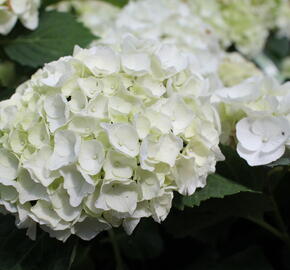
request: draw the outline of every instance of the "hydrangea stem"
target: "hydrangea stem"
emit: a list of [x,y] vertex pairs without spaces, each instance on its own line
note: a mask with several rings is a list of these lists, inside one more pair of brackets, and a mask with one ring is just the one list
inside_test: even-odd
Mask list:
[[117,241],[115,234],[113,230],[114,229],[109,229],[111,230],[108,230],[109,237],[111,241],[115,257],[116,263],[116,270],[123,270],[123,264],[121,255]]
[[[274,189],[271,185],[271,175],[275,170],[276,169],[272,169],[268,174],[268,187],[267,194],[268,192],[268,197],[273,207],[273,211],[274,217],[276,221],[278,227],[280,231],[280,233],[283,239],[282,239],[289,247],[290,249],[290,238],[288,233],[288,229],[286,225],[280,212],[279,206],[278,205],[274,196]],[[288,169],[285,165],[282,169],[281,174],[281,179],[284,178],[288,170]]]
[[275,201],[276,200],[272,200],[275,202],[276,206],[276,208],[274,205],[274,211],[278,225],[279,225],[280,230],[277,229],[273,226],[266,222],[262,219],[253,217],[247,217],[247,219],[258,225],[271,233],[281,240],[290,248],[290,240],[289,235],[287,231],[287,229],[280,214],[279,210]]
[[284,241],[284,237],[282,233],[274,227],[266,222],[264,220],[252,217],[247,217],[248,220],[258,225],[271,233],[280,239]]
[[76,239],[76,241],[73,247],[72,252],[70,258],[68,270],[69,270],[71,269],[76,257],[78,245],[78,241],[80,240]]
[[276,220],[277,224],[281,230],[284,241],[285,242],[287,243],[290,248],[290,239],[287,228],[284,222],[278,206],[275,200],[273,195],[270,195],[270,197],[272,204],[274,208],[274,213]]
[[283,79],[280,73],[278,68],[272,60],[264,54],[262,53],[258,55],[257,55],[254,60],[262,69],[267,75],[274,77],[280,81],[283,81]]

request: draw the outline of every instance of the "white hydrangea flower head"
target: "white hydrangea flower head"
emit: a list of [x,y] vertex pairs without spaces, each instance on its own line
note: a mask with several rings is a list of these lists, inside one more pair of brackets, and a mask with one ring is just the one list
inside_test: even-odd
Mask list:
[[268,114],[283,115],[283,112],[279,108],[285,98],[289,95],[290,91],[289,84],[288,82],[281,85],[276,79],[265,75],[260,75],[249,78],[243,81],[239,84],[229,87],[225,87],[217,90],[212,97],[212,101],[216,102],[216,101],[224,103],[233,108],[244,111],[248,115],[264,115]]
[[[258,68],[253,64],[237,53],[228,54],[224,52],[220,45],[220,38],[215,28],[208,24],[201,14],[191,7],[191,2],[175,0],[164,0],[158,1],[150,0],[130,1],[123,9],[119,9],[111,19],[102,33],[98,32],[101,38],[92,44],[106,44],[115,45],[119,43],[125,33],[129,32],[140,38],[147,38],[160,41],[164,44],[172,44],[176,46],[186,54],[192,70],[206,76],[208,83],[215,84],[214,88],[223,85],[227,86],[236,84],[249,77],[260,74]],[[123,58],[129,61],[138,57],[139,61],[144,60],[144,55],[135,54],[131,54]],[[84,9],[79,9],[80,18],[87,16],[91,18],[92,14]],[[87,25],[93,32],[100,28],[101,21],[95,25]],[[171,52],[164,50],[164,56],[180,57],[175,55],[172,49]],[[143,44],[137,46],[142,46]]]
[[[1,133],[0,148],[0,168],[2,172],[0,182],[0,203],[6,210],[16,215],[18,227],[28,226],[30,235],[35,232],[35,223],[39,225],[52,236],[64,241],[73,233],[86,240],[91,239],[104,230],[122,225],[128,233],[132,232],[142,217],[153,217],[156,222],[162,222],[169,213],[174,191],[187,195],[194,193],[196,189],[206,186],[206,176],[214,171],[216,162],[223,157],[218,147],[220,131],[219,117],[214,107],[210,103],[208,95],[204,93],[209,87],[204,77],[191,71],[188,60],[184,54],[171,45],[138,39],[128,34],[118,48],[101,45],[87,49],[75,48],[73,56],[67,56],[46,65],[35,73],[30,80],[21,85],[10,99],[0,103],[0,129]],[[193,80],[200,83],[187,83]]]
[[[109,4],[96,1],[85,1],[80,4],[75,4],[80,19],[93,33],[102,38],[92,44],[108,44],[115,45],[119,43],[125,33],[131,33],[140,38],[145,39],[151,39],[161,41],[166,44],[173,44],[183,51],[193,53],[191,61],[194,69],[202,73],[208,73],[215,72],[217,68],[219,60],[223,53],[219,45],[217,37],[211,27],[198,18],[199,17],[192,13],[187,3],[177,0],[163,0],[159,1],[149,0],[142,0],[138,1],[130,1],[123,9],[119,9]],[[103,20],[104,14],[107,15]],[[103,8],[106,11],[102,12]]]
[[273,78],[264,75],[250,78],[237,85],[231,87],[227,87],[217,90],[211,98],[214,103],[218,103],[222,125],[222,135],[221,140],[223,143],[232,144],[231,139],[236,136],[238,143],[238,151],[241,156],[246,159],[249,164],[253,166],[266,164],[276,160],[284,154],[285,148],[289,146],[290,120],[290,86],[289,82],[281,84]]
[[[77,1],[63,1],[57,6],[69,5],[75,7],[80,20],[94,33],[101,38],[94,42],[93,45],[104,44],[119,47],[124,34],[129,32],[140,38],[157,40],[165,44],[173,44],[183,51],[184,54],[189,54],[188,58],[192,70],[205,75],[210,75],[208,78],[211,83],[219,84],[224,83],[227,87],[229,83],[233,84],[255,74],[258,74],[256,67],[237,54],[226,54],[221,48],[219,44],[219,36],[214,28],[205,22],[204,18],[195,9],[191,8],[190,2],[175,0],[163,0],[159,1],[149,0],[130,1],[123,9],[116,8],[112,5],[98,1],[92,1],[88,0],[81,3]],[[127,62],[128,67],[133,65],[137,58],[139,63],[141,60],[145,65],[139,72],[143,73],[146,68],[146,62],[144,54],[138,54],[137,52],[124,55],[122,60]],[[171,52],[164,50],[164,56],[180,57],[175,55],[172,49]],[[136,44],[137,48],[144,45]],[[229,73],[227,68],[232,69]],[[216,75],[220,74],[220,79]]]
[[[164,1],[142,0],[135,2],[130,2],[120,13],[117,18],[116,26],[119,29],[125,29],[148,38],[155,39],[162,39],[174,42],[178,42],[178,38],[180,45],[189,47],[192,46],[196,48],[204,48],[204,46],[212,46],[214,50],[217,45],[217,38],[210,27],[202,22],[199,18],[192,13],[186,2],[183,2],[174,0]],[[211,42],[203,42],[206,40]],[[160,16],[156,16],[157,13]]]
[[5,35],[9,33],[12,29],[16,23],[18,18],[24,26],[29,29],[32,30],[36,29],[38,25],[38,10],[40,6],[40,0],[20,0],[22,1],[14,0],[0,0],[0,34]]

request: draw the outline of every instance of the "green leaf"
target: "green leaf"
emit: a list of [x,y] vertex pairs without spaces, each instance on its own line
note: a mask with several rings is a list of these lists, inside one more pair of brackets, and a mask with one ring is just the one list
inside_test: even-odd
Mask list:
[[125,6],[130,1],[128,0],[101,0],[101,1],[109,3],[121,8]]
[[35,31],[19,37],[9,42],[4,48],[5,52],[10,58],[23,65],[34,67],[42,66],[43,64],[58,59],[59,57],[72,54],[74,46],[78,45],[81,47],[86,47],[92,40],[96,39],[91,32],[75,19],[74,16],[68,13],[59,13],[54,11],[52,12],[44,12],[41,17],[39,27]]
[[273,168],[271,167],[282,166],[289,166],[290,164],[290,158],[288,157],[281,157],[281,158],[267,165],[267,166]]
[[282,59],[288,55],[289,55],[290,50],[290,46],[289,41],[286,37],[279,36],[278,34],[273,34],[269,37],[264,50],[265,54],[270,58],[278,65],[279,65]]
[[13,62],[7,61],[1,62],[0,60],[0,86],[9,87],[15,79],[15,66]]
[[44,7],[55,4],[61,1],[62,0],[42,0],[42,6]]
[[199,206],[201,202],[211,198],[223,198],[226,196],[236,194],[242,192],[256,192],[240,184],[221,176],[217,174],[213,174],[208,176],[207,181],[207,185],[203,188],[196,191],[193,195],[189,196],[184,196],[182,199],[184,205],[190,207]]
[[91,244],[87,246],[82,246],[78,245],[76,252],[76,257],[71,267],[71,270],[84,270],[82,269],[90,270],[94,270],[95,268],[94,262],[93,262],[92,258],[90,258],[89,254],[92,244]]
[[220,145],[222,152],[225,157],[225,160],[221,162],[218,162],[216,168],[216,172],[221,175],[252,190],[258,191],[262,191],[266,183],[267,175],[269,169],[264,166],[260,166],[250,167],[245,160],[240,157],[236,151],[236,150],[229,146],[224,145]]
[[260,193],[243,192],[228,196],[222,199],[213,198],[205,201],[198,207],[189,208],[189,207],[184,208],[184,211],[173,209],[163,224],[163,225],[168,232],[176,237],[181,238],[196,235],[199,231],[229,219],[238,218],[243,218],[247,219],[252,218],[263,220],[264,214],[265,212],[269,212],[273,210],[273,205],[271,201],[268,197]]
[[10,98],[15,91],[15,89],[11,88],[1,87],[0,85],[0,101]]

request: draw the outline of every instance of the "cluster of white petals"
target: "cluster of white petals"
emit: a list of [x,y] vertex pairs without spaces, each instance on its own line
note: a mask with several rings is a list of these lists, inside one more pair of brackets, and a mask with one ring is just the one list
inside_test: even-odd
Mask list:
[[281,157],[284,153],[286,144],[289,139],[290,133],[290,125],[288,120],[284,117],[271,116],[257,117],[245,117],[237,123],[236,130],[237,138],[239,142],[237,146],[237,150],[240,156],[247,160],[248,164],[252,166],[262,165],[270,163],[276,160]]
[[18,19],[19,19],[24,26],[29,29],[32,30],[36,29],[38,25],[38,11],[40,4],[40,0],[0,0],[0,34],[5,35],[9,33],[15,25]]
[[[135,2],[131,2],[120,11],[115,23],[115,30],[117,33],[128,32],[132,33],[143,38],[148,38],[161,41],[165,43],[169,43],[174,44],[180,48],[194,53],[200,65],[200,69],[204,72],[211,72],[217,70],[218,61],[223,52],[220,48],[218,38],[213,29],[193,13],[186,2],[175,0],[162,0],[158,1],[150,0],[142,0]],[[105,35],[104,40],[112,38]]]
[[216,0],[196,0],[192,1],[187,1],[197,15],[214,28],[218,35],[221,43],[226,47],[235,44],[239,51],[245,54],[252,56],[259,54],[263,49],[270,30],[275,29],[277,26],[283,36],[289,36],[290,15],[290,0],[284,0],[279,1],[271,0],[243,0],[239,1],[233,0],[224,0],[220,1]]
[[[231,54],[227,53],[221,48],[216,30],[208,24],[203,21],[197,13],[193,12],[188,2],[177,0],[142,0],[129,2],[123,9],[119,9],[107,3],[96,1],[87,0],[79,4],[79,1],[70,1],[70,6],[76,9],[80,21],[84,23],[91,31],[101,38],[92,44],[107,44],[118,47],[124,33],[132,33],[139,38],[152,39],[165,44],[173,44],[185,53],[189,55],[191,66],[200,73],[221,85],[226,85],[236,83],[254,75],[260,73],[256,66],[237,53]],[[67,0],[58,5],[59,10],[64,5],[68,5]]]
[[225,48],[235,44],[239,51],[247,55],[254,56],[260,53],[271,30],[277,28],[281,35],[289,37],[290,15],[290,0],[245,0],[239,1],[225,0],[221,1],[213,0],[197,0],[191,1],[169,0],[146,0],[130,1],[123,9],[119,9],[109,4],[96,0],[86,0],[81,3],[74,1],[64,1],[58,6],[65,5],[74,6],[81,21],[97,35],[101,37],[106,42],[110,42],[115,43],[116,39],[123,33],[130,32],[137,36],[144,38],[151,38],[173,43],[179,46],[179,47],[197,51],[200,59],[205,60],[217,61],[218,57],[212,57],[213,55],[217,56],[221,51],[218,45],[220,42]]
[[199,0],[190,1],[190,3],[195,12],[201,16],[204,20],[214,27],[220,37],[220,40],[226,48],[234,42],[240,51],[246,54],[251,54],[251,55],[259,53],[263,47],[268,34],[268,29],[274,24],[274,14],[273,10],[275,9],[277,4],[273,0],[259,1],[246,0],[238,1],[233,1],[229,0],[221,1],[211,0],[207,1]]
[[91,30],[97,36],[102,38],[92,44],[104,44],[117,45],[120,41],[125,33],[131,33],[140,38],[145,39],[151,39],[168,44],[173,44],[186,52],[190,52],[194,54],[192,62],[198,67],[201,73],[208,73],[216,71],[220,59],[224,53],[220,47],[218,38],[212,28],[193,13],[186,2],[175,0],[147,0],[131,1],[122,9],[117,8],[112,5],[98,1],[86,0],[81,3],[78,1],[63,1],[55,7],[60,10],[65,6],[67,10],[68,5],[74,8],[81,22]]
[[[283,10],[281,6],[272,1],[257,2],[251,1],[236,2],[232,1],[191,1],[163,0],[159,1],[149,0],[141,0],[131,2],[111,18],[115,20],[103,33],[99,32],[102,38],[96,43],[111,44],[117,44],[124,32],[130,32],[139,37],[157,40],[165,44],[174,44],[186,54],[190,60],[191,69],[199,72],[215,85],[213,88],[217,89],[211,100],[219,105],[223,128],[221,139],[223,143],[232,144],[231,138],[240,140],[239,130],[235,124],[245,116],[256,117],[255,111],[259,108],[249,109],[251,102],[263,102],[264,98],[270,98],[271,93],[262,93],[255,99],[257,95],[257,87],[263,88],[263,80],[267,81],[260,70],[251,62],[247,60],[238,53],[225,53],[219,45],[219,41],[226,47],[235,42],[240,51],[253,56],[262,50],[270,28],[274,27],[276,15]],[[258,147],[265,148],[259,144],[254,151],[238,144],[238,153],[247,160],[250,165],[259,165],[266,164],[279,158],[284,152],[287,141],[288,127],[283,126],[283,142],[272,151],[259,153]],[[236,90],[241,96],[250,94],[251,98],[240,99],[237,103],[236,98],[225,96],[221,93],[230,92],[232,96]],[[90,24],[90,14],[84,22],[91,30],[98,29],[97,25]],[[275,109],[270,111],[266,107],[263,114],[275,117]],[[248,83],[246,78],[256,84],[247,89]],[[283,113],[277,113],[280,117],[284,117]],[[83,13],[80,18],[86,18]],[[289,2],[284,1],[284,6]]]
[[239,155],[245,159],[252,166],[263,165],[275,161],[283,155],[290,141],[290,83],[288,82],[281,85],[278,81],[273,78],[265,76],[258,76],[247,79],[241,83],[230,87],[222,88],[216,91],[212,97],[212,102],[219,104],[220,116],[222,120],[223,132],[221,139],[223,143],[227,143],[232,144],[231,140],[236,130],[236,137],[238,141],[237,148]]
[[19,86],[11,98],[0,103],[0,128],[1,132],[0,163],[1,176],[0,181],[0,203],[6,210],[16,215],[18,227],[28,227],[31,236],[37,223],[52,236],[64,241],[73,233],[86,240],[92,239],[101,231],[122,225],[128,233],[132,232],[142,217],[151,217],[159,223],[165,219],[170,209],[174,191],[187,195],[193,194],[197,188],[205,186],[207,175],[215,171],[215,163],[223,157],[218,147],[220,131],[219,118],[215,109],[210,103],[208,93],[212,91],[210,82],[200,74],[192,71],[189,58],[174,46],[146,40],[140,40],[128,34],[124,39],[119,50],[101,45],[87,49],[76,48],[73,56],[64,57],[46,65],[34,74],[30,80]]

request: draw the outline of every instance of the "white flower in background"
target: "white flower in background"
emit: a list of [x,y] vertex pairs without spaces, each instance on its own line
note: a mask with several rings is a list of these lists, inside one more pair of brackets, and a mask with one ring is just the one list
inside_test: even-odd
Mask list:
[[278,11],[276,23],[277,27],[278,27],[279,33],[282,36],[286,36],[284,37],[290,38],[290,1],[288,0],[282,0],[281,3],[280,7]]
[[229,87],[218,89],[211,98],[213,102],[218,105],[222,126],[222,131],[221,142],[228,144],[235,144],[232,140],[237,137],[239,143],[237,148],[240,155],[247,160],[249,164],[253,166],[266,164],[275,160],[282,156],[286,148],[289,143],[288,138],[290,131],[289,120],[290,122],[290,83],[281,84],[273,78],[265,76],[258,76],[247,79],[239,84]]
[[[221,38],[213,25],[207,24],[203,15],[204,9],[199,14],[199,9],[193,8],[190,2],[175,0],[163,0],[159,1],[149,0],[130,1],[123,9],[117,9],[111,5],[102,3],[95,1],[95,5],[100,7],[100,10],[93,13],[89,11],[91,5],[91,1],[86,1],[81,4],[82,8],[77,8],[80,20],[87,17],[87,21],[95,21],[96,25],[84,22],[94,33],[96,30],[101,38],[92,44],[107,44],[114,46],[119,43],[125,33],[129,32],[141,38],[148,38],[162,42],[164,44],[163,51],[165,53],[160,55],[163,60],[177,58],[182,62],[183,55],[174,55],[174,50],[170,51],[166,50],[166,45],[171,44],[177,46],[179,51],[181,49],[184,56],[186,53],[191,69],[195,72],[200,73],[207,76],[210,82],[220,83],[219,79],[227,86],[230,84],[235,84],[249,77],[259,74],[259,70],[250,62],[237,53],[233,54],[228,54],[224,52],[220,46]],[[127,72],[142,74],[148,70],[148,60],[145,54],[139,54],[137,48],[136,52],[124,55],[121,60]],[[102,23],[102,15],[98,15],[103,5],[107,8],[115,9],[114,16],[108,16],[109,23]],[[131,70],[134,66],[137,61],[141,70]],[[143,63],[143,66],[139,65],[139,61]],[[112,14],[108,9],[107,13]],[[99,31],[101,26],[103,30]],[[141,46],[146,47],[143,43]],[[98,23],[96,18],[99,18]]]
[[84,23],[85,26],[92,30],[95,35],[102,37],[103,33],[105,33],[112,25],[112,23],[115,19],[120,10],[119,8],[115,6],[105,2],[96,0],[92,0],[78,1],[72,0],[72,5],[80,16],[79,17],[80,21]]
[[40,0],[0,0],[0,34],[5,35],[9,33],[12,29],[16,23],[18,18],[24,26],[29,29],[32,30],[36,29],[38,25],[38,10],[40,6]]
[[215,30],[221,43],[226,47],[235,44],[238,50],[247,55],[253,56],[261,52],[271,29],[276,28],[276,21],[279,17],[281,5],[282,1],[265,0],[259,1],[252,0],[242,1],[235,1],[227,0],[223,1],[209,0],[207,1],[199,0],[189,1],[189,3],[195,13],[206,22],[210,24]]
[[[211,82],[214,78],[217,83],[219,79],[215,74],[218,73],[222,82],[226,86],[240,82],[244,79],[259,74],[258,69],[252,64],[237,53],[233,54],[228,54],[224,52],[219,43],[224,43],[228,46],[236,40],[228,40],[228,32],[235,33],[237,39],[243,36],[243,28],[249,37],[244,37],[246,40],[240,42],[242,48],[246,47],[250,54],[255,54],[254,50],[261,50],[262,44],[257,47],[257,43],[264,42],[265,31],[260,31],[262,23],[255,25],[256,21],[266,21],[265,17],[271,11],[277,8],[271,1],[265,5],[244,2],[241,6],[225,2],[221,4],[214,1],[194,1],[162,0],[158,1],[148,0],[131,1],[122,9],[117,8],[112,5],[98,1],[85,0],[81,4],[77,1],[62,1],[56,7],[69,6],[74,7],[80,20],[93,32],[100,38],[92,44],[107,44],[118,48],[125,32],[132,33],[140,38],[148,38],[159,41],[165,44],[172,44],[176,46],[186,54],[192,70],[207,76]],[[121,60],[127,72],[142,74],[147,71],[149,62],[144,53],[140,54],[136,51],[123,55]],[[239,20],[243,19],[244,12],[248,15],[250,25],[245,23],[239,24]],[[238,15],[237,22],[232,22],[231,13]],[[138,64],[139,70],[132,70],[137,62],[142,62],[143,66]],[[229,12],[222,13],[224,5]],[[269,25],[269,19],[265,24]],[[166,52],[168,55],[173,52]]]
[[[205,74],[216,71],[219,59],[223,53],[219,46],[217,37],[211,27],[205,23],[195,14],[190,9],[187,3],[177,0],[162,0],[158,1],[150,0],[130,1],[124,8],[120,9],[110,4],[99,1],[86,0],[81,2],[77,1],[63,1],[54,8],[60,9],[64,6],[69,5],[75,9],[79,19],[82,22],[100,39],[93,42],[94,45],[99,44],[109,44],[113,46],[119,47],[124,34],[129,32],[142,39],[151,39],[161,41],[165,44],[172,44],[177,46],[185,52],[192,53],[192,66],[197,72]],[[138,52],[125,55],[124,53],[122,61],[127,63],[126,67],[128,70],[133,67],[136,60],[143,62],[144,66],[139,65],[141,73],[148,68],[148,63],[144,54],[140,54]]]
[[281,157],[284,153],[285,149],[285,144],[289,138],[290,134],[290,125],[288,120],[283,117],[266,116],[264,117],[250,117],[244,118],[237,123],[236,128],[236,134],[238,141],[237,150],[240,156],[244,158],[248,163],[249,165],[254,166],[267,164],[276,160]]
[[271,0],[259,1],[252,0],[242,1],[234,1],[228,0],[224,1],[210,0],[206,1],[200,0],[189,1],[171,0],[145,0],[131,1],[122,9],[98,0],[70,1],[65,0],[51,7],[60,11],[67,11],[74,8],[80,21],[84,23],[93,33],[101,39],[93,43],[114,44],[122,38],[123,34],[129,32],[141,38],[149,38],[176,45],[187,52],[194,52],[193,67],[202,73],[208,73],[215,72],[224,53],[220,46],[227,48],[233,44],[242,53],[252,57],[259,55],[263,48],[270,31],[277,28],[282,36],[289,37],[290,13],[290,0],[275,1]]
[[88,241],[104,230],[122,225],[128,233],[132,232],[142,217],[153,217],[156,222],[162,222],[169,213],[174,191],[188,195],[205,186],[207,174],[214,172],[216,162],[223,158],[218,147],[220,131],[220,125],[216,110],[210,103],[207,93],[213,91],[212,86],[201,74],[192,72],[188,57],[174,45],[156,43],[152,41],[142,40],[128,34],[117,49],[102,45],[88,49],[75,48],[74,56],[61,58],[57,61],[48,64],[34,74],[30,80],[18,87],[15,94],[9,99],[0,103],[1,114],[0,167],[2,174],[0,181],[0,205],[17,216],[17,225],[23,227],[28,226],[32,238],[36,222],[52,236],[64,241],[73,233]]
[[[202,73],[208,73],[216,71],[219,59],[223,55],[219,46],[217,36],[210,26],[205,23],[189,8],[188,3],[175,0],[163,0],[159,1],[149,0],[139,0],[141,1],[131,2],[126,6],[122,10],[117,16],[115,26],[115,32],[130,32],[142,38],[148,38],[161,41],[166,44],[173,44],[177,46],[185,52],[194,54],[192,57],[192,67]],[[104,41],[108,39],[105,34]]]

